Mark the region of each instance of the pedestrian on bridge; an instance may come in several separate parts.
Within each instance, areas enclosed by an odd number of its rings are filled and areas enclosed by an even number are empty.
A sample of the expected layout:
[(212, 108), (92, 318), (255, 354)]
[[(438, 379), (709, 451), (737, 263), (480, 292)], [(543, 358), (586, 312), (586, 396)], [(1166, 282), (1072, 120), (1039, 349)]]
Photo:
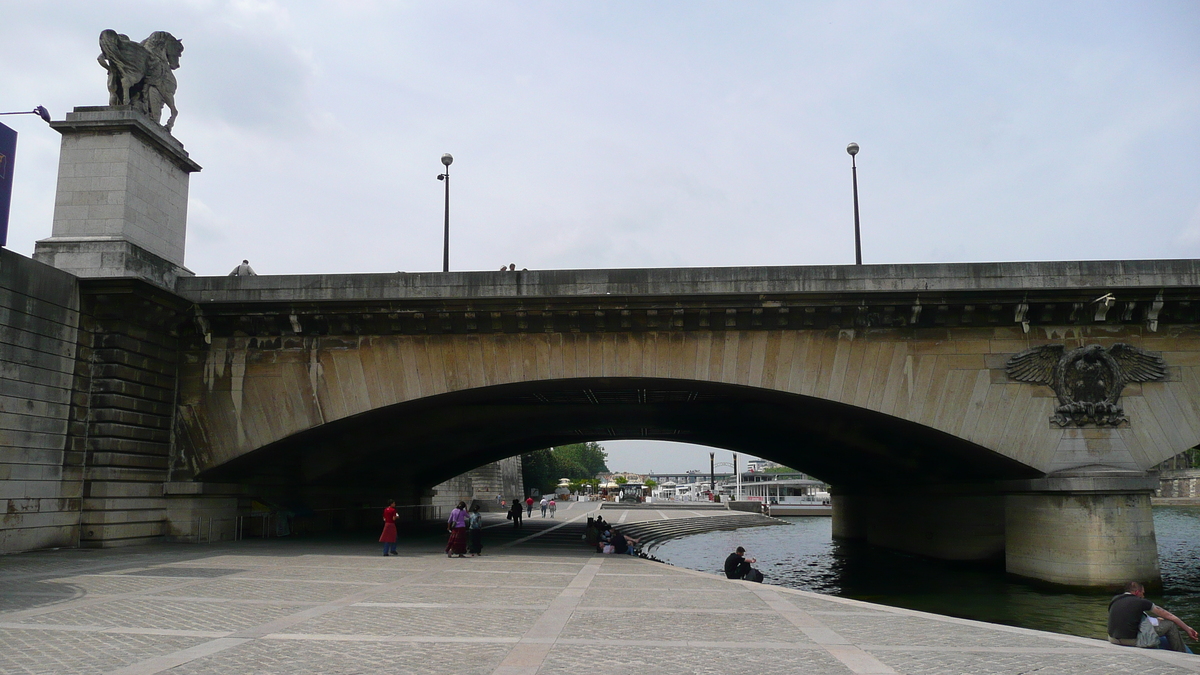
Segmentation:
[(532, 513), (532, 510), (534, 502), (532, 496), (528, 496), (525, 501), (526, 507), (526, 513), (527, 517), (531, 517)]
[(554, 518), (556, 510), (556, 501), (552, 498), (548, 503), (548, 510), (551, 518)]
[(541, 514), (543, 518), (546, 517), (548, 506), (548, 500), (544, 495), (540, 502)]
[(455, 555), (461, 558), (466, 557), (467, 529), (466, 521), (467, 517), (466, 503), (460, 501), (457, 506), (451, 513), (447, 522), (447, 528), (450, 533), (445, 551), (448, 557)]
[(383, 518), (384, 526), (383, 531), (379, 540), (383, 545), (383, 556), (398, 555), (396, 551), (397, 531), (395, 523), (397, 515), (394, 500), (389, 500), (388, 505), (383, 512)]

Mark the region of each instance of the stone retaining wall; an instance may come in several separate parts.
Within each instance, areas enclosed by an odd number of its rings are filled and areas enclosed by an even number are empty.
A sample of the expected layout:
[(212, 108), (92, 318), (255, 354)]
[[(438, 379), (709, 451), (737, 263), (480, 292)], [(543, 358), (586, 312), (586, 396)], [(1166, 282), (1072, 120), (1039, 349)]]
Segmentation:
[(83, 449), (67, 441), (72, 422), (72, 392), (75, 373), (79, 319), (78, 286), (74, 276), (0, 248), (0, 515), (0, 554), (48, 547), (73, 546), (78, 541), (82, 480)]
[(1183, 498), (1200, 499), (1200, 469), (1194, 468), (1192, 469), (1166, 470), (1159, 473), (1160, 488), (1156, 497), (1178, 499)]

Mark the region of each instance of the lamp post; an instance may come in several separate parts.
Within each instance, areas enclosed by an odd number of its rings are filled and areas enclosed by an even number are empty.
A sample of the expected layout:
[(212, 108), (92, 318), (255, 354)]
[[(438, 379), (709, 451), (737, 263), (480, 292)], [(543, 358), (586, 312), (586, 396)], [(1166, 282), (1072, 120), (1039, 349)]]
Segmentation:
[(713, 501), (716, 502), (716, 453), (708, 453), (708, 493), (713, 495)]
[(735, 476), (735, 490), (734, 501), (740, 501), (741, 483), (740, 473), (738, 470), (738, 456), (735, 451), (733, 454), (733, 469)]
[(853, 199), (854, 203), (855, 241), (856, 265), (862, 265), (859, 213), (856, 166), (855, 157), (859, 150), (859, 144), (852, 142), (846, 148), (852, 159)]
[(453, 159), (452, 154), (446, 153), (441, 157), (441, 161), (446, 168), (445, 173), (438, 175), (438, 180), (445, 181), (444, 242), (443, 267), (443, 272), (449, 272), (449, 175), (448, 171)]

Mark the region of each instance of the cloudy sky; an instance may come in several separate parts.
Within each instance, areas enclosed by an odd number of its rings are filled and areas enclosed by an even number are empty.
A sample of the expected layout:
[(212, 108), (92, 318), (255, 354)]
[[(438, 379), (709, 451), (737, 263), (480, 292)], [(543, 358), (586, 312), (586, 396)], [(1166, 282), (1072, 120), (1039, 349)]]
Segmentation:
[[(110, 27), (138, 40), (163, 29), (184, 40), (175, 133), (204, 171), (192, 176), (186, 265), (200, 275), (225, 274), (244, 257), (263, 275), (440, 270), (442, 233), (441, 154), (453, 153), (451, 267), (489, 271), (511, 261), (529, 269), (853, 263), (849, 141), (857, 141), (864, 259), (867, 263), (1200, 257), (1200, 4), (1193, 0), (1149, 2), (411, 2), (272, 2), (268, 0), (113, 2), (8, 3), (0, 23), (0, 107), (9, 112), (44, 104), (58, 120), (72, 107), (107, 104), (104, 70), (95, 62), (99, 30)], [(3, 119), (20, 133), (8, 247), (27, 256), (51, 228), (59, 137), (33, 115)], [(619, 469), (673, 471), (707, 465), (707, 453), (610, 443)]]

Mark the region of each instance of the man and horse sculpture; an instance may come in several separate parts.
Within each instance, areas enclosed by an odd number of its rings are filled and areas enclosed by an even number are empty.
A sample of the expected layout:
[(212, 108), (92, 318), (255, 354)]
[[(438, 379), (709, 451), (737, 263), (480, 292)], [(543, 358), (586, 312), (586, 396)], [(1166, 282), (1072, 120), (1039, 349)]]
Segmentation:
[(171, 113), (164, 127), (169, 133), (178, 114), (174, 100), (177, 84), (173, 71), (179, 67), (179, 59), (184, 49), (181, 41), (165, 31), (156, 31), (140, 43), (133, 41), (127, 36), (106, 28), (100, 35), (99, 42), (102, 52), (98, 59), (99, 63), (108, 70), (108, 86), (110, 94), (109, 106), (130, 106), (159, 123), (163, 106), (167, 106)]

